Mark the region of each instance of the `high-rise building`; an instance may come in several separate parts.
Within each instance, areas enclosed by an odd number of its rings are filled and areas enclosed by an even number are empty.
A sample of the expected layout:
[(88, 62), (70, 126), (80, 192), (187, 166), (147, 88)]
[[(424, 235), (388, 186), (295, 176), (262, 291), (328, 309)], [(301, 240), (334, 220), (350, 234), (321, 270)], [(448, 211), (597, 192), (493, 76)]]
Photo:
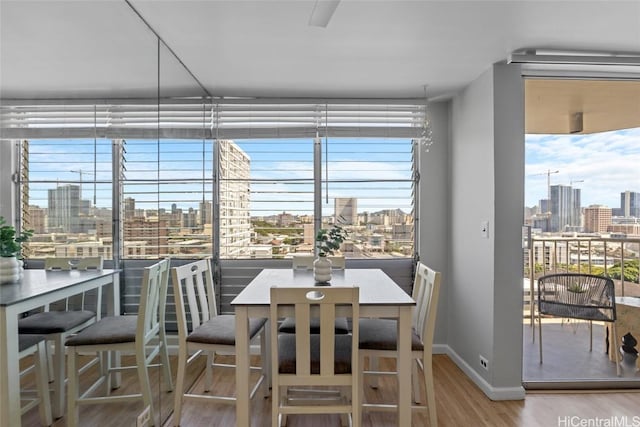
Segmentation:
[(543, 214), (547, 214), (549, 211), (550, 213), (550, 206), (549, 199), (540, 199), (539, 202), (539, 212), (537, 213)]
[(80, 213), (81, 209), (80, 190), (80, 185), (68, 184), (48, 190), (48, 223), (49, 231), (59, 231), (72, 233), (76, 233), (80, 232)]
[(203, 227), (203, 226), (207, 224), (211, 224), (212, 220), (212, 203), (208, 201), (199, 203), (199, 208), (198, 212), (199, 216), (199, 225)]
[(130, 197), (128, 197), (124, 199), (124, 218), (126, 219), (133, 218), (135, 215), (135, 199)]
[(335, 198), (334, 205), (334, 220), (336, 224), (345, 225), (358, 225), (357, 218), (357, 198)]
[(612, 209), (608, 207), (600, 205), (592, 205), (584, 209), (584, 231), (592, 233), (604, 233), (608, 231), (608, 227), (611, 225)]
[(198, 216), (196, 210), (190, 207), (186, 212), (182, 212), (181, 224), (181, 228), (190, 229), (192, 230), (196, 228), (198, 219)]
[(37, 234), (41, 234), (45, 233), (46, 227), (46, 210), (37, 206), (29, 205), (28, 210), (28, 217), (26, 217), (23, 226), (27, 229), (32, 229)]
[(230, 140), (219, 140), (219, 174), (220, 178), (219, 203), (220, 257), (225, 258), (251, 257), (250, 245), (251, 241), (250, 200), (250, 158), (240, 147)]
[(629, 217), (640, 217), (640, 193), (636, 192), (629, 191), (625, 191), (620, 193), (620, 212), (622, 216)]
[(559, 232), (567, 230), (572, 230), (581, 226), (581, 189), (574, 189), (570, 186), (564, 185), (552, 185), (550, 188), (551, 195), (550, 202), (551, 214), (549, 231), (554, 232)]

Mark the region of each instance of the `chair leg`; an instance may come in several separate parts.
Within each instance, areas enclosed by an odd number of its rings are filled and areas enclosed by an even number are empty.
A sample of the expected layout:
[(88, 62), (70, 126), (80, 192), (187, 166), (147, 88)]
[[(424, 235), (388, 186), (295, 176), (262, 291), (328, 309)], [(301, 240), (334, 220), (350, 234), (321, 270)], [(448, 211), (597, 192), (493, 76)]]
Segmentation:
[(418, 372), (418, 363), (417, 359), (412, 359), (412, 379), (413, 397), (413, 401), (417, 404), (421, 403), (421, 399), (420, 386), (419, 381), (417, 381), (419, 373)]
[(426, 403), (429, 415), (430, 425), (431, 427), (435, 427), (438, 425), (436, 408), (432, 361), (432, 356), (430, 353), (423, 356), (423, 370), (425, 385)]
[(263, 397), (266, 398), (270, 396), (270, 386), (271, 382), (270, 377), (267, 358), (267, 342), (266, 337), (267, 333), (264, 329), (260, 334), (260, 350), (261, 354), (260, 357), (261, 368), (261, 372), (264, 378), (263, 383)]
[(207, 352), (207, 359), (205, 373), (204, 392), (208, 392), (211, 390), (213, 382), (213, 363), (215, 363), (215, 351), (210, 351), (212, 352)]
[(139, 380), (140, 382), (141, 392), (143, 399), (144, 407), (149, 407), (151, 414), (154, 414), (153, 400), (151, 392), (151, 388), (150, 383), (148, 372), (148, 362), (146, 353), (143, 344), (140, 348), (136, 349), (136, 361)]
[(593, 323), (590, 319), (589, 323), (590, 341), (590, 346), (589, 350), (590, 352), (592, 351), (593, 343), (593, 330), (592, 325)]
[[(378, 357), (374, 356), (370, 356), (369, 359), (369, 370), (375, 372), (379, 371)], [(370, 388), (377, 389), (379, 384), (379, 380), (378, 375), (371, 375), (369, 381)]]
[(279, 405), (281, 397), (279, 387), (277, 383), (273, 383), (272, 386), (272, 424), (271, 422), (272, 427), (279, 427)]
[(361, 403), (361, 394), (363, 393), (362, 386), (362, 369), (359, 367), (356, 371), (351, 374), (356, 376), (355, 384), (358, 386), (351, 387), (351, 415), (352, 427), (360, 427), (362, 423), (362, 416), (361, 412), (362, 408)]
[(180, 344), (178, 351), (178, 361), (176, 383), (174, 393), (174, 401), (173, 424), (175, 426), (179, 426), (181, 419), (181, 412), (183, 400), (184, 388), (184, 383), (186, 372), (188, 356), (188, 352), (186, 345)]
[(52, 425), (51, 404), (48, 382), (49, 374), (47, 369), (48, 365), (48, 358), (46, 349), (48, 345), (45, 339), (38, 344), (38, 350), (34, 356), (35, 360), (35, 377), (39, 402), (39, 412), (42, 425), (48, 426)]
[(173, 390), (173, 382), (171, 373), (171, 369), (168, 352), (166, 341), (164, 334), (161, 338), (160, 349), (160, 354), (163, 372), (164, 376), (165, 386), (165, 390), (168, 392)]
[(541, 317), (539, 312), (538, 315), (538, 324), (539, 344), (539, 354), (540, 364), (544, 363), (543, 362), (542, 345), (542, 330)]
[(76, 399), (79, 397), (79, 381), (78, 374), (76, 370), (76, 353), (74, 347), (69, 347), (67, 358), (69, 376), (68, 383), (67, 411), (66, 415), (67, 427), (75, 427), (78, 422), (79, 411)]
[(52, 414), (55, 419), (62, 417), (64, 413), (65, 385), (66, 380), (65, 369), (65, 348), (62, 335), (61, 334), (57, 334), (54, 341), (55, 351), (53, 356), (54, 370), (54, 390), (53, 394), (54, 400), (52, 406)]
[(53, 359), (53, 348), (51, 343), (47, 340), (45, 345), (47, 358), (48, 368), (47, 366), (48, 376), (48, 382), (53, 383), (55, 380), (55, 375)]
[(102, 361), (100, 365), (100, 374), (104, 379), (104, 387), (105, 385), (104, 395), (106, 396), (110, 395), (112, 390), (114, 389), (112, 381), (114, 376), (111, 371), (112, 353), (111, 351), (102, 352), (101, 359)]

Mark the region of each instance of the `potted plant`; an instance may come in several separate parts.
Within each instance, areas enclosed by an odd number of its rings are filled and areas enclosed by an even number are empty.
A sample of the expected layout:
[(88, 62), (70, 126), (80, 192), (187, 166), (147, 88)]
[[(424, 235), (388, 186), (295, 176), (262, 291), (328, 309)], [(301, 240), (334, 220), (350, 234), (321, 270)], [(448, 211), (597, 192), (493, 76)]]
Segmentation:
[(326, 257), (329, 255), (333, 255), (340, 247), (342, 243), (346, 239), (348, 234), (345, 229), (338, 225), (334, 225), (331, 229), (320, 229), (317, 234), (315, 240), (318, 253), (318, 257), (314, 262), (314, 277), (317, 283), (328, 283), (331, 279), (331, 261)]
[(4, 217), (0, 217), (0, 283), (5, 283), (14, 282), (19, 279), (21, 271), (21, 265), (18, 260), (22, 247), (22, 243), (28, 240), (33, 234), (33, 230), (27, 230), (17, 233), (15, 227), (7, 224)]

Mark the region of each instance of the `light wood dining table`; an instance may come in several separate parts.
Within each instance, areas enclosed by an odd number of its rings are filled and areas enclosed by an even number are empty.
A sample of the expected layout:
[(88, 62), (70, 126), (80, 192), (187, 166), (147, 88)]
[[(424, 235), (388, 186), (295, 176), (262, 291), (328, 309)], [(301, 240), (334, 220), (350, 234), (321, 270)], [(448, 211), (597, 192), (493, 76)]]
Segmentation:
[[(380, 269), (346, 269), (332, 271), (331, 285), (357, 285), (360, 289), (360, 316), (365, 317), (394, 318), (398, 320), (398, 359), (397, 363), (398, 391), (398, 410), (397, 414), (398, 426), (411, 426), (411, 342), (412, 314), (416, 303), (405, 291)], [(284, 286), (315, 286), (312, 270), (274, 269), (264, 269), (243, 289), (230, 304), (235, 308), (236, 322), (236, 426), (247, 427), (251, 425), (250, 385), (249, 378), (250, 347), (248, 322), (250, 318), (269, 318), (270, 289), (273, 285)], [(261, 361), (269, 366), (270, 361)]]
[[(120, 314), (119, 270), (105, 269), (80, 271), (76, 270), (64, 271), (49, 271), (37, 269), (24, 270), (24, 275), (18, 282), (1, 284), (0, 288), (0, 427), (17, 427), (21, 425), (21, 414), (18, 348), (18, 318), (23, 313), (89, 290), (107, 286), (110, 291), (107, 300), (107, 314)], [(53, 399), (64, 400), (64, 394), (54, 393)]]

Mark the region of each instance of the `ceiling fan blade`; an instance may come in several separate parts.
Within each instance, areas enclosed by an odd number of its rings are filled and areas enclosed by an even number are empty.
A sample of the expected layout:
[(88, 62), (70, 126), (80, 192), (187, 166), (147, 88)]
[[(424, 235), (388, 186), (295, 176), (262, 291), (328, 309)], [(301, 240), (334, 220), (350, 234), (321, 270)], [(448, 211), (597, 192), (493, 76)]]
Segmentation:
[(326, 28), (332, 16), (341, 0), (316, 0), (309, 20), (309, 25), (314, 26)]

